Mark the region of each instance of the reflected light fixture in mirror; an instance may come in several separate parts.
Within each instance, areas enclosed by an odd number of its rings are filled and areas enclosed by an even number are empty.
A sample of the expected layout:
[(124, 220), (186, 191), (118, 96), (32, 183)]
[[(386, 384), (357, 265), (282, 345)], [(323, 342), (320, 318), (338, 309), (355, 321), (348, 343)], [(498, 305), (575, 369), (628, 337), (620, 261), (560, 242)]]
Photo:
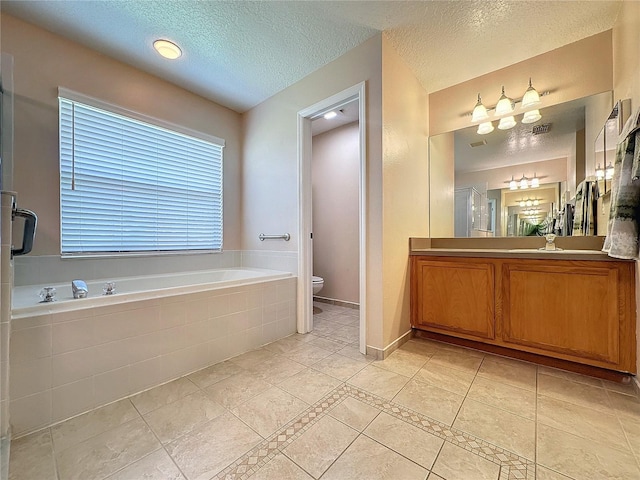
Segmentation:
[(531, 188), (537, 188), (541, 185), (540, 184), (538, 177), (537, 178), (536, 173), (534, 173), (534, 177), (531, 180), (531, 185), (530, 183)]
[(605, 170), (602, 168), (600, 164), (599, 163), (595, 171), (596, 178), (597, 180), (601, 180), (605, 178)]
[(604, 178), (607, 180), (609, 180), (613, 178), (614, 170), (613, 164), (609, 163), (606, 168)]
[(529, 124), (534, 123), (541, 119), (541, 115), (538, 109), (534, 110), (532, 110), (525, 113), (523, 117), (522, 122), (524, 124)]
[(507, 116), (509, 117), (505, 117), (501, 118), (498, 125), (498, 129), (503, 130), (507, 130), (513, 128), (517, 123), (515, 120), (514, 116)]
[(494, 129), (492, 122), (483, 122), (485, 123), (481, 123), (478, 127), (477, 133), (481, 135), (487, 134), (492, 132)]

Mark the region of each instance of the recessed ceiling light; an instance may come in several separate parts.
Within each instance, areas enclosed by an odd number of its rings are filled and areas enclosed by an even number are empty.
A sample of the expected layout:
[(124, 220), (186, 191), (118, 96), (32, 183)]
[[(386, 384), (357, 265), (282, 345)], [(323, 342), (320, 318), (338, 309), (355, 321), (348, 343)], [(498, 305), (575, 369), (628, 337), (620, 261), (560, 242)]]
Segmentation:
[(179, 58), (182, 54), (181, 49), (175, 44), (169, 41), (165, 40), (156, 40), (153, 45), (157, 52), (162, 56), (168, 59), (175, 59)]
[(329, 120), (336, 117), (337, 116), (337, 112), (333, 111), (331, 111), (324, 114), (324, 118), (328, 120)]

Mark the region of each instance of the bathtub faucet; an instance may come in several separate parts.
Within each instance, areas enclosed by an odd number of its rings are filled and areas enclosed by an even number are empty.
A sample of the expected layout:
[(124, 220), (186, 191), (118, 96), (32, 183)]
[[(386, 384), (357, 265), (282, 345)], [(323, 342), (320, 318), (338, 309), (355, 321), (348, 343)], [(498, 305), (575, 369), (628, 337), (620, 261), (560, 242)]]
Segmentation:
[(87, 285), (84, 281), (80, 280), (72, 280), (72, 290), (74, 299), (86, 298), (88, 294), (88, 289)]

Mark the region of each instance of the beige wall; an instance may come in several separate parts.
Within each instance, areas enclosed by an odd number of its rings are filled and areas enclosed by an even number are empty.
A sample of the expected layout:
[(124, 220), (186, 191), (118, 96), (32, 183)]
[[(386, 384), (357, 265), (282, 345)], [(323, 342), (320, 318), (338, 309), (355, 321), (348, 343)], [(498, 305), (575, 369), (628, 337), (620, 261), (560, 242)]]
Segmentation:
[[(632, 113), (640, 107), (640, 2), (630, 1), (624, 1), (613, 31), (613, 67), (614, 89), (614, 100), (630, 98)], [(640, 307), (640, 282), (638, 272), (636, 278), (636, 305)], [(637, 368), (640, 373), (640, 337), (636, 334), (638, 342), (637, 355)], [(640, 318), (637, 323), (640, 324)]]
[(538, 91), (551, 91), (550, 95), (543, 98), (543, 106), (554, 105), (613, 89), (612, 32), (609, 30), (490, 73), (430, 94), (429, 99), (430, 119), (429, 126), (431, 136), (469, 126), (470, 118), (463, 115), (473, 109), (478, 93), (482, 94), (486, 106), (494, 106), (500, 95), (500, 89), (504, 84), (507, 95), (513, 98), (520, 98), (526, 89), (529, 77), (532, 77), (533, 84)]
[[(383, 344), (382, 295), (382, 150), (381, 102), (382, 94), (381, 69), (381, 35), (377, 35), (354, 49), (243, 114), (244, 131), (242, 181), (243, 188), (242, 213), (242, 249), (256, 251), (279, 250), (297, 251), (298, 240), (297, 112), (361, 82), (366, 82), (366, 107), (367, 201), (368, 223), (366, 235), (367, 245), (367, 344), (378, 348)], [(293, 235), (291, 241), (274, 243), (260, 242), (257, 235), (262, 232), (274, 233), (289, 232)]]
[(454, 163), (455, 159), (454, 152), (454, 135), (451, 131), (440, 135), (434, 136), (429, 139), (429, 156), (430, 160), (429, 171), (429, 179), (432, 186), (430, 193), (429, 205), (430, 223), (430, 236), (437, 238), (454, 237), (454, 192), (455, 176)]
[(18, 191), (20, 204), (35, 211), (40, 219), (33, 255), (60, 255), (59, 230), (58, 110), (57, 89), (61, 86), (151, 116), (226, 139), (224, 164), (224, 249), (237, 249), (240, 243), (240, 150), (241, 120), (239, 114), (160, 79), (3, 13), (1, 29), (3, 51), (14, 55), (15, 109), (14, 117), (15, 141), (14, 189)]
[(385, 37), (383, 37), (382, 48), (383, 189), (383, 277), (384, 329), (383, 346), (385, 347), (410, 330), (409, 303), (409, 237), (425, 237), (429, 235), (428, 127), (428, 95), (416, 78)]
[(318, 295), (325, 298), (350, 302), (359, 303), (359, 181), (360, 165), (359, 142), (359, 128), (358, 121), (313, 137), (312, 183), (313, 187), (313, 274), (324, 278), (324, 287)]

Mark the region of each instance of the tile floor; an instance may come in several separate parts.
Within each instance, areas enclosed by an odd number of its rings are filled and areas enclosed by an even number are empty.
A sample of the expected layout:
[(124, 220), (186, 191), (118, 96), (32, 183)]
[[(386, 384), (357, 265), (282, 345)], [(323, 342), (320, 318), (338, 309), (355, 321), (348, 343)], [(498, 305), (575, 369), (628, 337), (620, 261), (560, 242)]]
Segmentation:
[(640, 400), (634, 388), (434, 342), (412, 339), (383, 362), (364, 357), (357, 350), (357, 311), (332, 305), (316, 304), (322, 311), (315, 316), (316, 330), (310, 335), (295, 335), (12, 442), (10, 480), (201, 480), (235, 478), (258, 480), (281, 479), (497, 480), (640, 479)]

